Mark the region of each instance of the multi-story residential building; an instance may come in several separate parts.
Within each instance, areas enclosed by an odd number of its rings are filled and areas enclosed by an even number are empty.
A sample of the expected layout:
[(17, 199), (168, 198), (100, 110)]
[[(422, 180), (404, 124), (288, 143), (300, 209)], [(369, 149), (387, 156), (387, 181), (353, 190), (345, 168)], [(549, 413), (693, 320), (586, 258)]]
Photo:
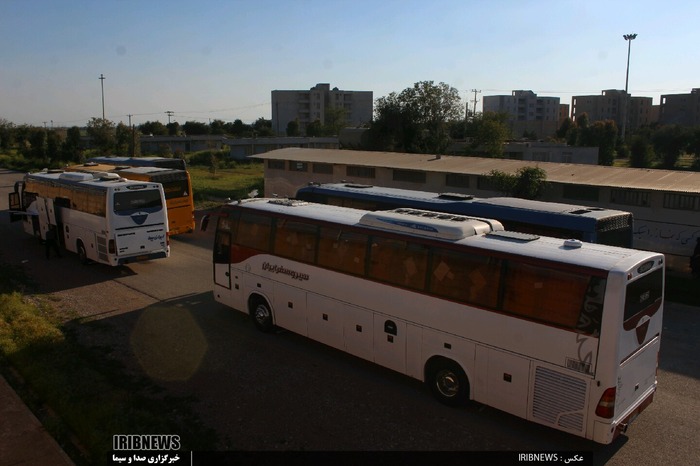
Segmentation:
[(373, 91), (348, 91), (340, 90), (336, 87), (331, 89), (329, 83), (320, 83), (308, 90), (273, 90), (271, 94), (272, 114), (272, 127), (277, 135), (286, 135), (287, 127), (290, 122), (298, 120), (300, 133), (305, 135), (307, 125), (318, 120), (321, 124), (325, 124), (327, 112), (331, 109), (342, 108), (345, 112), (345, 123), (349, 126), (359, 126), (372, 120), (373, 108)]
[(700, 88), (693, 88), (691, 92), (687, 94), (673, 94), (661, 95), (661, 99), (659, 121), (666, 124), (676, 124), (686, 126), (695, 126), (700, 125)]
[(629, 102), (629, 109), (626, 129), (632, 131), (656, 121), (652, 97), (632, 97), (623, 90), (603, 90), (601, 95), (572, 96), (571, 117), (574, 121), (583, 114), (586, 113), (590, 122), (608, 120), (613, 120), (620, 129), (623, 125), (625, 98), (626, 94)]
[(520, 137), (526, 132), (530, 133), (534, 132), (539, 139), (554, 135), (559, 125), (560, 99), (556, 97), (538, 97), (532, 90), (514, 90), (511, 95), (483, 96), (483, 112), (507, 113), (509, 117), (508, 123), (513, 137)]

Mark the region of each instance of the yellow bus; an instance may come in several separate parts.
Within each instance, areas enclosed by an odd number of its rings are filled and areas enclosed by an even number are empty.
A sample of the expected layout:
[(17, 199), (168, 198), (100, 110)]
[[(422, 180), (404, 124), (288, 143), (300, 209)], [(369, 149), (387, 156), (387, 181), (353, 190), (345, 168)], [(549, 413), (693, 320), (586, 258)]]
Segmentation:
[(88, 162), (83, 164), (66, 167), (65, 171), (84, 172), (92, 173), (97, 172), (115, 173), (122, 177), (130, 180), (154, 182), (162, 184), (165, 195), (169, 221), (168, 226), (170, 236), (186, 233), (191, 233), (195, 227), (194, 204), (191, 181), (187, 170), (149, 166), (136, 166), (101, 164), (93, 162)]

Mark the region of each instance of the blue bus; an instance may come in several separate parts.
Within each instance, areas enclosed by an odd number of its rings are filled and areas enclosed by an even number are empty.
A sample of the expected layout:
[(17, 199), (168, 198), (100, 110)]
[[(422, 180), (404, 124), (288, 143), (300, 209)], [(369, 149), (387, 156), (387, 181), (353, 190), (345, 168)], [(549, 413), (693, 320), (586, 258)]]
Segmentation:
[(568, 239), (577, 239), (582, 241), (631, 248), (633, 236), (633, 215), (629, 212), (596, 207), (590, 207), (506, 197), (478, 198), (471, 195), (458, 193), (437, 193), (393, 188), (351, 183), (338, 183), (320, 184), (312, 183), (296, 191), (296, 198), (306, 201), (369, 210), (388, 210), (405, 207), (476, 217), (491, 218), (500, 221), (507, 230)]

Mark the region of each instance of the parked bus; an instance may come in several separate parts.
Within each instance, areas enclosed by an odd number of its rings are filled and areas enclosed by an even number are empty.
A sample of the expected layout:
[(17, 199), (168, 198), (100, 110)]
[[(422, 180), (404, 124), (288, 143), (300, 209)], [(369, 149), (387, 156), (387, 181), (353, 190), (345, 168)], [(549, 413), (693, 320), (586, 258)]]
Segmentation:
[(88, 159), (88, 162), (100, 163), (113, 165), (136, 166), (148, 166), (186, 170), (186, 160), (178, 158), (154, 157), (136, 157), (114, 156), (98, 156)]
[(410, 207), (464, 215), (485, 217), (497, 219), (509, 230), (625, 247), (632, 247), (633, 231), (633, 216), (630, 212), (600, 208), (504, 197), (484, 198), (476, 198), (470, 195), (455, 193), (436, 193), (348, 183), (335, 183), (331, 184), (312, 184), (297, 191), (296, 198), (301, 200), (371, 210), (385, 210), (401, 207)]
[(66, 167), (66, 171), (93, 172), (112, 172), (131, 180), (145, 181), (159, 183), (163, 185), (168, 212), (169, 228), (170, 236), (193, 232), (195, 228), (194, 201), (190, 177), (187, 170), (149, 166), (112, 165), (103, 163), (89, 162), (83, 164)]
[(250, 315), (258, 330), (269, 331), (278, 326), (425, 382), (438, 400), (451, 406), (474, 400), (531, 421), (602, 443), (611, 443), (654, 398), (662, 321), (664, 286), (664, 258), (662, 254), (502, 230), (497, 222), (407, 208), (384, 211), (369, 211), (283, 199), (250, 199), (223, 205), (217, 216), (213, 255), (213, 292), (217, 302)]
[(9, 196), (10, 211), (22, 214), (11, 216), (23, 218), (24, 231), (45, 241), (48, 229), (55, 229), (58, 242), (68, 250), (77, 253), (84, 263), (92, 261), (115, 266), (137, 261), (165, 258), (169, 256), (169, 241), (167, 233), (168, 220), (163, 189), (161, 184), (126, 180), (115, 174), (98, 174), (57, 171), (26, 174), (22, 182), (15, 183), (15, 190)]

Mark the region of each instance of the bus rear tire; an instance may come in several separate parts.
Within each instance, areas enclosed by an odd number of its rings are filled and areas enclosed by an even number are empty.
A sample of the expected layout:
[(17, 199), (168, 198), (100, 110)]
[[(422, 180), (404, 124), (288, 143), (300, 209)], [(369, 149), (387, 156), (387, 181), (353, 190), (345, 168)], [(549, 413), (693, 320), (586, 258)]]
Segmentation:
[(86, 250), (82, 242), (83, 241), (78, 241), (77, 246), (77, 252), (80, 260), (82, 264), (88, 264), (89, 260), (87, 256)]
[(442, 403), (449, 406), (463, 406), (468, 402), (470, 389), (468, 379), (463, 369), (454, 361), (444, 358), (437, 358), (428, 364), (426, 371), (426, 383), (437, 400)]
[(249, 304), (249, 313), (257, 329), (262, 332), (269, 333), (273, 330), (274, 326), (271, 308), (265, 299), (259, 296), (251, 297)]

